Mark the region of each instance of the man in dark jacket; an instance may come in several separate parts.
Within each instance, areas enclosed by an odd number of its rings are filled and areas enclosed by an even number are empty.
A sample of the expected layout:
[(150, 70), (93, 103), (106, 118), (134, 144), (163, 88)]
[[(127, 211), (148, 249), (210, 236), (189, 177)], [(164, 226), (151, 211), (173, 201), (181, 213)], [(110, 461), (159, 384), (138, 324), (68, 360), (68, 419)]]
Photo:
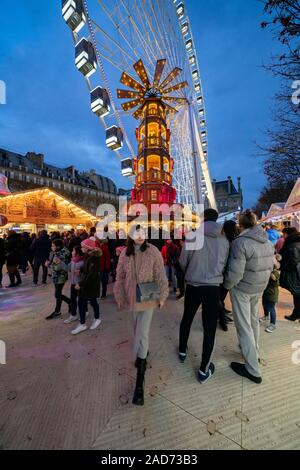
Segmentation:
[(284, 229), (285, 241), (280, 253), (282, 257), (281, 266), (280, 285), (292, 293), (294, 302), (294, 309), (291, 315), (285, 316), (285, 318), (291, 321), (300, 320), (300, 233), (295, 229), (291, 228), (291, 230), (287, 229)]
[(211, 359), (215, 343), (215, 338), (219, 308), (219, 287), (223, 282), (223, 274), (227, 261), (229, 253), (229, 243), (226, 237), (222, 233), (222, 226), (217, 223), (218, 213), (213, 209), (208, 209), (204, 211), (204, 223), (195, 233), (196, 242), (203, 240), (203, 246), (192, 249), (189, 248), (189, 242), (185, 242), (180, 255), (179, 262), (182, 270), (185, 274), (186, 288), (184, 310), (184, 314), (180, 326), (179, 351), (179, 360), (183, 363), (187, 355), (187, 345), (192, 323), (201, 304), (202, 306), (202, 321), (204, 333), (203, 342), (202, 358), (198, 374), (198, 379), (200, 383), (205, 383), (213, 374), (215, 369)]
[(46, 268), (45, 263), (49, 258), (51, 247), (51, 241), (48, 234), (46, 230), (42, 230), (39, 234), (38, 238), (35, 239), (31, 247), (33, 254), (33, 282), (36, 287), (38, 283), (39, 270), (42, 265), (43, 272), (42, 283), (45, 285), (47, 281), (47, 277), (48, 271), (47, 266)]
[(10, 281), (10, 285), (8, 287), (12, 288), (22, 284), (22, 283), (18, 267), (21, 261), (21, 242), (20, 235), (14, 231), (10, 231), (7, 238), (6, 243), (6, 263)]

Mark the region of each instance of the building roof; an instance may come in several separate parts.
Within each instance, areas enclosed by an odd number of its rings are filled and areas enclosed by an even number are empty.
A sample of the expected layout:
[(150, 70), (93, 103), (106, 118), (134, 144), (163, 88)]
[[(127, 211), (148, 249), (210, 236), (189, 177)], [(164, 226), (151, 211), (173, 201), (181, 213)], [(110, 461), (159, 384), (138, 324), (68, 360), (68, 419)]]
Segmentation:
[(239, 193), (234, 185), (233, 181), (231, 179), (231, 190), (229, 194), (228, 189), (228, 180), (223, 180), (225, 181), (214, 181), (216, 196), (218, 192), (226, 193), (229, 195), (238, 195)]
[[(114, 194), (117, 194), (117, 188), (114, 182), (109, 178), (93, 173), (93, 178), (91, 178), (92, 172), (80, 172), (75, 169), (74, 176), (74, 184)], [(0, 165), (6, 166), (9, 162), (15, 167), (21, 166), (26, 167), (28, 172), (34, 173), (34, 170), (40, 170), (33, 160), (29, 158), (28, 154), (24, 155), (1, 148), (0, 149)], [(73, 178), (69, 168), (61, 168), (44, 162), (41, 176), (47, 177), (47, 173), (53, 175), (53, 178), (57, 178), (61, 177), (66, 179), (66, 182), (73, 182), (73, 181), (68, 181)]]

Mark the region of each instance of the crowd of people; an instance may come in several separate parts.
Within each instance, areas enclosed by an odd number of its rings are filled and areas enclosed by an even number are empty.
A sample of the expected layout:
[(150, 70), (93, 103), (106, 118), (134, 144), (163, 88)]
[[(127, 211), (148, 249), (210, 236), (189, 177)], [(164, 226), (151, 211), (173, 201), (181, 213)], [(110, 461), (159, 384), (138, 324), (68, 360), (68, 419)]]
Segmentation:
[[(184, 299), (184, 310), (179, 331), (178, 359), (183, 364), (188, 354), (188, 342), (192, 324), (198, 309), (202, 305), (203, 342), (201, 363), (197, 375), (199, 382), (204, 383), (214, 374), (215, 368), (212, 359), (218, 322), (223, 330), (227, 331), (229, 322), (234, 323), (244, 363), (231, 362), (232, 371), (256, 383), (262, 382), (259, 352), (259, 324), (268, 322), (265, 327), (267, 334), (276, 331), (276, 307), (280, 286), (291, 292), (294, 302), (294, 311), (285, 317), (291, 321), (300, 320), (300, 234), (294, 227), (286, 227), (281, 231), (274, 226), (258, 224), (256, 216), (250, 209), (240, 215), (238, 223), (231, 220), (218, 225), (218, 212), (208, 208), (204, 213), (203, 226), (194, 231), (194, 237), (203, 236), (203, 246), (199, 249), (193, 248), (191, 236), (177, 240), (172, 237), (164, 241), (149, 241), (145, 232), (139, 225), (129, 232), (127, 239), (119, 232), (116, 239), (110, 238), (108, 230), (100, 240), (94, 227), (88, 233), (84, 230), (48, 234), (44, 229), (37, 235), (10, 231), (5, 239), (0, 239), (0, 284), (2, 288), (2, 266), (6, 265), (10, 283), (6, 288), (16, 288), (22, 284), (22, 276), (32, 272), (34, 287), (46, 285), (51, 276), (54, 286), (55, 308), (45, 319), (52, 320), (62, 316), (62, 304), (67, 303), (68, 317), (64, 320), (65, 324), (77, 323), (70, 333), (75, 335), (87, 330), (88, 303), (93, 308), (94, 317), (89, 329), (97, 329), (101, 325), (99, 299), (105, 299), (110, 277), (114, 285), (113, 292), (118, 308), (130, 310), (133, 316), (134, 346), (135, 365), (137, 369), (136, 385), (133, 398), (133, 404), (143, 405), (145, 375), (149, 350), (149, 333), (155, 308), (162, 308), (171, 291), (175, 292), (178, 300)], [(225, 299), (229, 292), (233, 313), (225, 309)], [(262, 300), (263, 314), (259, 316), (259, 307)], [(68, 278), (70, 281), (70, 290), (66, 292)], [(42, 269), (41, 285), (38, 280)]]

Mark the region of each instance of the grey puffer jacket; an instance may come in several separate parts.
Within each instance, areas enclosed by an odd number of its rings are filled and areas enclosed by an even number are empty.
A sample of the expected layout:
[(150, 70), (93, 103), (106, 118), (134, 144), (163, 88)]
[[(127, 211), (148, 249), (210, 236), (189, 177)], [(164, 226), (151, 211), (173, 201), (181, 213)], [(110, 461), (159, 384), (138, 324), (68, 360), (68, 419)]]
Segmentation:
[(232, 242), (228, 268), (225, 276), (224, 287), (230, 291), (234, 286), (241, 291), (248, 294), (259, 294), (263, 292), (268, 283), (273, 266), (273, 261), (274, 247), (268, 239), (266, 234), (260, 225), (258, 225), (253, 228), (244, 231)]
[(204, 236), (203, 246), (196, 249), (191, 250), (187, 241), (184, 245), (179, 260), (180, 265), (185, 274), (185, 280), (188, 284), (195, 285), (209, 285), (216, 286), (223, 283), (223, 276), (229, 253), (229, 243), (226, 237), (222, 233), (222, 226), (215, 222), (211, 221), (207, 221), (194, 233), (196, 237), (200, 246)]

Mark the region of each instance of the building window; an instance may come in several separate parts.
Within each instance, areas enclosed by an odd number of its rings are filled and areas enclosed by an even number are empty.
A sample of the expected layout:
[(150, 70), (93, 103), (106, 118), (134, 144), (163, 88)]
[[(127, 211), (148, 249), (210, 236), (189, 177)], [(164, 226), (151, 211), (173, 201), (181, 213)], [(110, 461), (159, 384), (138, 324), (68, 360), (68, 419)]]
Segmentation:
[(153, 201), (157, 201), (157, 192), (156, 190), (152, 190), (151, 193), (151, 200)]

